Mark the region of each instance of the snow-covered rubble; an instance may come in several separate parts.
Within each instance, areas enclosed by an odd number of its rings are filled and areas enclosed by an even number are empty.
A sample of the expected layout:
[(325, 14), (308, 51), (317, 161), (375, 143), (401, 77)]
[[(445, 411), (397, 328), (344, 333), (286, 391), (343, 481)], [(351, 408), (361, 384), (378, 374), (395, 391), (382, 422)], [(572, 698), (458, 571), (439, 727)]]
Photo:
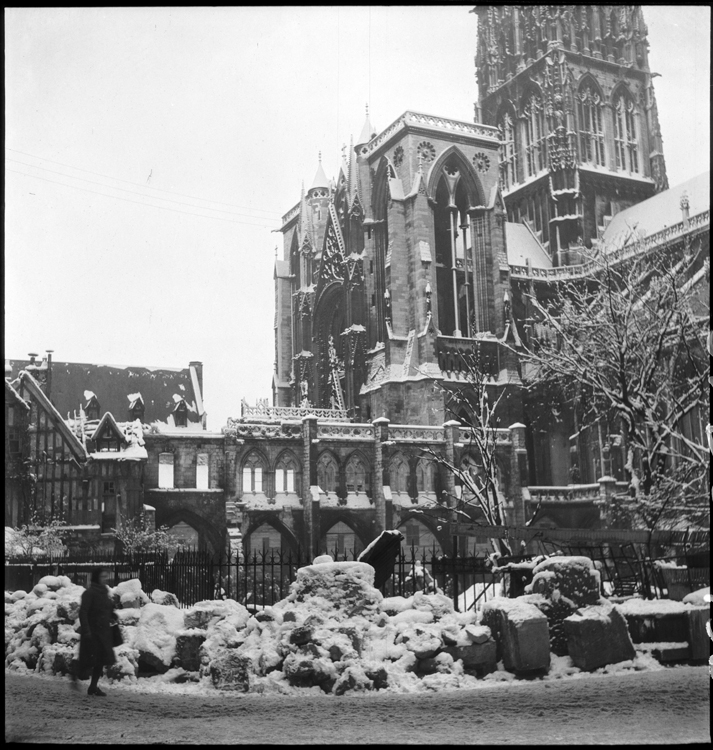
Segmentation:
[[(257, 693), (284, 693), (325, 692), (337, 695), (370, 690), (407, 692), (475, 687), (485, 681), (514, 679), (495, 660), (495, 636), (474, 611), (455, 612), (450, 598), (438, 593), (417, 593), (410, 597), (384, 597), (374, 586), (374, 568), (362, 562), (335, 563), (322, 557), (312, 565), (301, 568), (287, 598), (254, 614), (233, 600), (204, 601), (185, 609), (179, 608), (175, 596), (165, 591), (144, 592), (138, 580), (123, 581), (109, 591), (115, 602), (125, 644), (115, 650), (117, 662), (107, 670), (107, 677), (127, 685), (192, 682), (209, 689)], [(5, 592), (5, 669), (63, 675), (70, 673), (79, 649), (79, 602), (84, 589), (64, 577), (45, 576), (30, 592)], [(504, 600), (514, 619), (520, 610), (545, 601), (542, 592), (511, 600)], [(570, 662), (552, 660), (552, 678), (580, 671)], [(551, 575), (542, 575), (543, 593), (551, 595)], [(590, 578), (589, 568), (582, 562), (580, 582)]]

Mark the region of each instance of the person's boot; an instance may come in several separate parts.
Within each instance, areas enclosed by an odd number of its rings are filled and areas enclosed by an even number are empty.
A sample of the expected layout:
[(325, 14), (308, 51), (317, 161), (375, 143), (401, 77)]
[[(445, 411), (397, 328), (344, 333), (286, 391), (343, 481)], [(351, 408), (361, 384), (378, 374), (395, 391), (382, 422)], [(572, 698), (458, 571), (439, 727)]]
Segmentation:
[(88, 695), (92, 695), (102, 697), (106, 697), (106, 693), (104, 692), (97, 686), (93, 687), (91, 685), (88, 689)]

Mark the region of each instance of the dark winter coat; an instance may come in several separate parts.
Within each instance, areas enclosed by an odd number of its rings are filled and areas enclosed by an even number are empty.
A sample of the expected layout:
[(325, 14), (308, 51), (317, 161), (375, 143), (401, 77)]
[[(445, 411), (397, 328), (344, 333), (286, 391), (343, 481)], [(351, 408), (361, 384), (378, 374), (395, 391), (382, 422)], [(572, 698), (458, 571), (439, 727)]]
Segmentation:
[(86, 673), (95, 667), (114, 664), (116, 660), (114, 655), (112, 634), (110, 629), (112, 620), (115, 616), (113, 603), (109, 595), (108, 587), (98, 583), (92, 583), (82, 595), (79, 615), (81, 628), (80, 635), (79, 664), (79, 673)]

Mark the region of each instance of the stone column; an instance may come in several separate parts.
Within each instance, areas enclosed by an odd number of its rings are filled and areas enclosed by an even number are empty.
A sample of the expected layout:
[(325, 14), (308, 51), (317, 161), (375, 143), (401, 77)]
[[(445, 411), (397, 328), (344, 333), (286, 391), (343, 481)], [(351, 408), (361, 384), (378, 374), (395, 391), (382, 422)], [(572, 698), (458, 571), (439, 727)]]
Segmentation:
[(316, 543), (313, 520), (313, 501), (311, 487), (317, 486), (317, 469), (315, 452), (312, 448), (312, 441), (317, 439), (317, 416), (309, 415), (302, 418), (302, 433), (303, 451), (302, 462), (303, 466), (302, 477), (302, 489), (301, 498), (304, 509), (304, 535), (303, 542), (307, 550), (307, 557), (313, 557)]
[[(451, 420), (443, 424), (445, 441), (445, 456), (447, 461), (453, 465), (456, 463), (455, 456), (455, 443), (458, 442), (458, 432), (461, 423), (455, 420)], [(445, 478), (445, 491), (447, 495), (446, 503), (447, 507), (451, 510), (455, 508), (456, 501), (455, 490), (455, 477), (453, 473), (448, 471)]]
[(383, 452), (382, 443), (388, 440), (388, 433), (389, 419), (382, 417), (371, 422), (374, 428), (374, 478), (372, 490), (376, 513), (375, 526), (375, 537), (386, 530), (386, 501), (384, 496), (383, 483)]
[(526, 425), (518, 422), (509, 426), (511, 444), (512, 444), (510, 460), (510, 480), (509, 499), (513, 507), (513, 514), (510, 525), (523, 526), (529, 519), (525, 517), (525, 509), (522, 488), (529, 484), (528, 477), (527, 454), (525, 438)]

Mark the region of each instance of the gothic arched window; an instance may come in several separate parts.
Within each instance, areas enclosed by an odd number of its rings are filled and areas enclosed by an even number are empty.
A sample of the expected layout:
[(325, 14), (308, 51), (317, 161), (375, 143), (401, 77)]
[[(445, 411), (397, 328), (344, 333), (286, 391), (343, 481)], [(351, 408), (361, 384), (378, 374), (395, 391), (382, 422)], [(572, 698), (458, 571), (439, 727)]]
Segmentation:
[(353, 453), (348, 462), (346, 468), (346, 476), (347, 492), (369, 492), (369, 475), (366, 465), (359, 455)]
[(291, 456), (287, 454), (280, 457), (275, 470), (275, 492), (280, 493), (292, 493), (296, 492), (298, 469), (297, 461)]
[(256, 454), (252, 452), (248, 457), (243, 465), (242, 476), (242, 489), (243, 493), (263, 493), (263, 476), (264, 468), (261, 458)]
[(389, 475), (390, 485), (392, 492), (401, 493), (408, 493), (408, 488), (409, 468), (408, 464), (401, 455), (397, 455), (392, 458), (389, 467)]
[(510, 112), (505, 111), (502, 115), (498, 123), (500, 134), (500, 171), (501, 185), (503, 190), (507, 190), (517, 183), (517, 157), (514, 122)]
[[(479, 182), (472, 165), (456, 150), (444, 157), (442, 169), (438, 170), (432, 179), (435, 189), (434, 223), (437, 300), (437, 326), (446, 335), (471, 337), (475, 332), (489, 330), (487, 311), (488, 283), (484, 274), (484, 260), (488, 245), (488, 223), (469, 208), (481, 204)], [(475, 154), (473, 164), (478, 163), (482, 169), (488, 169), (489, 157), (485, 154)]]
[(333, 456), (329, 453), (322, 453), (318, 460), (317, 470), (318, 476), (318, 486), (325, 492), (336, 492), (338, 481), (338, 466)]
[(416, 474), (417, 490), (419, 493), (424, 492), (435, 492), (435, 480), (436, 474), (434, 461), (421, 457), (416, 467)]
[(622, 91), (614, 100), (614, 135), (616, 162), (617, 169), (635, 173), (639, 172), (639, 160), (635, 108), (633, 99)]
[(526, 98), (523, 109), (524, 123), (525, 156), (528, 176), (533, 176), (546, 167), (548, 162), (546, 132), (545, 115), (541, 97), (534, 90)]
[(587, 84), (579, 91), (578, 98), (580, 153), (582, 161), (597, 165), (605, 166), (604, 135), (603, 129), (602, 104), (599, 92), (591, 85)]

